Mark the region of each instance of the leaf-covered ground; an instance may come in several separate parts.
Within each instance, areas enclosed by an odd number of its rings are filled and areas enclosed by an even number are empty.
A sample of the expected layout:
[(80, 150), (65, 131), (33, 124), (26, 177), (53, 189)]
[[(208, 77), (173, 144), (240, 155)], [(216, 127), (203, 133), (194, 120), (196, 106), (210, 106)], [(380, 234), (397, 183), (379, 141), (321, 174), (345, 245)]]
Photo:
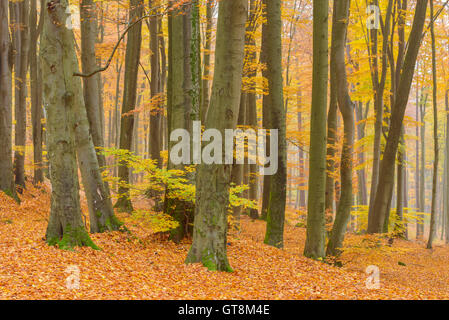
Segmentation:
[[(118, 233), (92, 235), (93, 241), (103, 249), (99, 252), (88, 248), (78, 248), (73, 252), (50, 247), (43, 241), (49, 212), (49, 189), (38, 190), (29, 186), (19, 206), (4, 195), (0, 195), (0, 299), (433, 299), (440, 298), (449, 299), (449, 247), (438, 246), (433, 250), (425, 250), (423, 243), (396, 240), (390, 248), (386, 241), (360, 236), (350, 236), (347, 242), (347, 248), (342, 258), (343, 267), (337, 267), (305, 258), (302, 254), (305, 237), (305, 229), (286, 226), (285, 249), (279, 250), (263, 244), (264, 222), (242, 218), (242, 233), (230, 236), (228, 248), (229, 261), (236, 272), (230, 273), (210, 272), (200, 265), (187, 265), (183, 263), (190, 243), (176, 245), (156, 237), (147, 229), (122, 215), (133, 235)], [(367, 277), (365, 270), (368, 265), (377, 265), (380, 269), (380, 289), (367, 289), (365, 282)], [(80, 268), (80, 289), (70, 290), (66, 288), (67, 268), (74, 264)]]

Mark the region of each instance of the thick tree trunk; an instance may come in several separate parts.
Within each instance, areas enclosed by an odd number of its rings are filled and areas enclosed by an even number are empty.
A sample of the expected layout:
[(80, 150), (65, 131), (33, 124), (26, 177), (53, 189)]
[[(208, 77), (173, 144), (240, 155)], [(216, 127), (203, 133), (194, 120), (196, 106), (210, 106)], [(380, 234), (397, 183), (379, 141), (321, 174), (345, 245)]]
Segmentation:
[[(120, 129), (120, 149), (131, 150), (134, 124), (134, 116), (133, 111), (135, 110), (137, 95), (137, 82), (140, 58), (142, 31), (142, 23), (138, 22), (128, 33), (128, 40), (126, 48), (124, 90), (123, 96), (122, 115)], [(133, 210), (128, 187), (125, 185), (129, 183), (129, 169), (125, 162), (120, 162), (119, 167), (118, 174), (121, 184), (119, 188), (119, 193), (120, 197), (115, 205), (118, 210), (126, 212), (131, 212)], [(130, 23), (137, 21), (143, 14), (143, 0), (130, 0), (129, 19)]]
[(77, 70), (73, 63), (77, 58), (75, 53), (73, 32), (66, 28), (66, 9), (68, 5), (67, 0), (62, 0), (57, 3), (47, 0), (45, 4), (46, 14), (41, 44), (41, 57), (42, 65), (44, 98), (47, 114), (47, 126), (48, 130), (47, 141), (49, 150), (50, 168), (50, 179), (52, 184), (51, 207), (51, 212), (46, 234), (46, 241), (51, 245), (58, 244), (60, 248), (67, 249), (77, 246), (89, 246), (93, 248), (97, 248), (90, 238), (84, 226), (81, 214), (75, 146), (76, 106), (81, 101), (81, 84), (78, 78), (73, 77), (73, 73)]
[(389, 200), (393, 191), (395, 162), (398, 145), (402, 128), (402, 124), (408, 100), (418, 54), (421, 42), (423, 29), (425, 21), (427, 5), (428, 0), (418, 0), (416, 6), (415, 15), (409, 40), (407, 53), (402, 68), (401, 77), (398, 88), (399, 93), (395, 100), (395, 104), (392, 110), (389, 132), (383, 157), (380, 167), (379, 181), (375, 196), (373, 208), (374, 213), (368, 225), (368, 233), (381, 233), (387, 213)]
[(313, 70), (312, 93), (311, 121), (309, 171), (308, 205), (307, 228), (307, 237), (304, 251), (304, 255), (308, 257), (317, 259), (325, 257), (325, 196), (326, 174), (326, 117), (327, 101), (328, 73), (328, 18), (329, 0), (319, 0), (313, 2)]
[(14, 180), (12, 158), (12, 80), (13, 50), (9, 32), (8, 5), (8, 0), (0, 0), (0, 120), (0, 148), (2, 151), (0, 154), (0, 190), (12, 197), (17, 198)]
[(348, 91), (348, 85), (346, 71), (345, 54), (345, 50), (347, 34), (347, 28), (349, 21), (350, 0), (342, 0), (334, 3), (331, 52), (331, 61), (334, 60), (335, 66), (336, 87), (338, 105), (343, 118), (344, 126), (344, 133), (341, 160), (340, 168), (341, 180), (341, 193), (335, 220), (331, 233), (327, 248), (327, 254), (335, 256), (339, 254), (339, 249), (342, 246), (347, 225), (350, 219), (350, 214), (352, 207), (352, 180), (353, 158), (354, 128), (354, 105), (351, 100)]
[[(240, 102), (244, 53), (245, 33), (245, 24), (247, 19), (248, 5), (247, 0), (221, 0), (219, 4), (215, 61), (215, 72), (209, 109), (207, 115), (206, 128), (218, 129), (224, 138), (224, 129), (235, 129), (237, 122), (238, 110)], [(186, 259), (186, 263), (202, 262), (209, 270), (232, 271), (227, 258), (227, 214), (229, 203), (229, 191), (232, 166), (224, 164), (200, 164), (197, 170), (195, 221), (193, 236), (193, 243)]]

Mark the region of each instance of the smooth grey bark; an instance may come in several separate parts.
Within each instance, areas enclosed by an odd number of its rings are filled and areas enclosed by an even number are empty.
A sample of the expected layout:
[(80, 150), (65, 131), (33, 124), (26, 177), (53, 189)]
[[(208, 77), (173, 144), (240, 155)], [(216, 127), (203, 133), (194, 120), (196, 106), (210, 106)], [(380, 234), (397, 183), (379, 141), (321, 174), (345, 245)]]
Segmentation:
[[(124, 84), (123, 101), (121, 114), (120, 137), (120, 149), (131, 150), (134, 124), (134, 113), (137, 97), (137, 81), (139, 68), (142, 34), (142, 22), (140, 21), (127, 33), (127, 40), (125, 62), (125, 73)], [(118, 192), (120, 196), (114, 207), (120, 211), (127, 212), (132, 212), (133, 208), (129, 193), (129, 188), (125, 185), (129, 183), (129, 169), (125, 162), (120, 162), (118, 172), (121, 184)], [(129, 17), (129, 22), (134, 24), (143, 14), (143, 0), (130, 0)]]
[(328, 80), (328, 18), (329, 0), (318, 0), (313, 2), (313, 69), (312, 92), (311, 123), (310, 138), (311, 136), (309, 167), (308, 208), (307, 225), (307, 232), (304, 255), (311, 258), (318, 259), (325, 257), (325, 196), (326, 174), (326, 119)]
[[(248, 2), (244, 0), (220, 0), (219, 7), (215, 60), (215, 70), (210, 103), (205, 125), (206, 129), (213, 128), (219, 130), (224, 137), (224, 129), (236, 129), (241, 92), (245, 36), (245, 27), (248, 11)], [(195, 263), (200, 262), (210, 270), (232, 271), (227, 258), (227, 215), (229, 203), (229, 192), (232, 166), (224, 164), (213, 164), (209, 165), (202, 163), (197, 170), (195, 219), (194, 223), (193, 242), (186, 259), (186, 263)]]
[(51, 245), (58, 244), (61, 249), (68, 249), (77, 246), (89, 246), (98, 249), (91, 240), (84, 226), (81, 214), (79, 193), (78, 170), (76, 159), (76, 152), (75, 133), (77, 104), (82, 102), (80, 79), (72, 77), (77, 68), (73, 64), (76, 58), (73, 32), (66, 27), (66, 9), (68, 5), (67, 0), (62, 0), (57, 3), (47, 0), (45, 4), (46, 12), (44, 27), (41, 42), (40, 54), (42, 66), (44, 102), (47, 113), (47, 126), (48, 130), (47, 137), (50, 165), (50, 179), (52, 187), (50, 216), (46, 234), (46, 241)]
[(12, 197), (16, 197), (16, 192), (13, 173), (12, 152), (12, 77), (13, 55), (11, 39), (9, 30), (8, 7), (8, 0), (0, 0), (0, 148), (2, 151), (0, 154), (0, 189), (8, 195)]
[(271, 183), (269, 203), (267, 213), (267, 223), (264, 243), (279, 248), (283, 248), (283, 238), (285, 218), (287, 171), (286, 119), (286, 112), (284, 107), (283, 90), (282, 61), (282, 46), (281, 37), (282, 31), (281, 8), (281, 0), (263, 0), (266, 7), (267, 22), (263, 30), (266, 34), (267, 55), (266, 56), (268, 80), (268, 93), (267, 98), (270, 110), (270, 129), (278, 129), (278, 170), (271, 178)]

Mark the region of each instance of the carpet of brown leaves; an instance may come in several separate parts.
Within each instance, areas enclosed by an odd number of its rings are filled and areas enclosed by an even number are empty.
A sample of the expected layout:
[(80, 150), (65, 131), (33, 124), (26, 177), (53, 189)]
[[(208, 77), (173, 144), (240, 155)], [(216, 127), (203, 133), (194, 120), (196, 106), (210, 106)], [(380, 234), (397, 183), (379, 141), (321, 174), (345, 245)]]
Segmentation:
[[(49, 197), (48, 188), (38, 189), (29, 186), (19, 206), (4, 195), (0, 195), (0, 299), (424, 299), (449, 298), (449, 267), (449, 247), (438, 246), (433, 250), (426, 250), (421, 242), (396, 241), (391, 247), (385, 246), (370, 248), (359, 245), (366, 242), (362, 236), (349, 236), (348, 249), (343, 255), (343, 267), (336, 267), (302, 257), (305, 232), (303, 228), (286, 227), (285, 240), (285, 249), (280, 250), (264, 245), (263, 240), (265, 226), (263, 222), (242, 218), (242, 233), (230, 235), (228, 250), (229, 259), (235, 273), (210, 272), (200, 265), (185, 265), (183, 262), (189, 248), (189, 242), (177, 245), (154, 237), (149, 230), (127, 221), (127, 226), (133, 234), (113, 233), (92, 235), (92, 239), (103, 249), (98, 252), (89, 248), (78, 248), (73, 252), (50, 247), (43, 241), (49, 212)], [(367, 289), (365, 283), (367, 276), (364, 271), (368, 265), (377, 265), (380, 269), (380, 289)], [(67, 268), (74, 264), (80, 268), (80, 289), (70, 290), (66, 288)], [(128, 220), (122, 214), (121, 219)]]

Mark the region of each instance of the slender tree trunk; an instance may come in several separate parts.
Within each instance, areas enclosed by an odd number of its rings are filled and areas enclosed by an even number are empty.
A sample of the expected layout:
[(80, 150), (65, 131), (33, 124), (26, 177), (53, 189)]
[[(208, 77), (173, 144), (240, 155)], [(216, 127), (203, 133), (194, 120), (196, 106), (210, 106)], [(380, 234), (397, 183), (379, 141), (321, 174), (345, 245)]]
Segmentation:
[[(149, 18), (150, 43), (151, 59), (150, 57), (151, 69), (151, 78), (150, 91), (153, 104), (150, 113), (150, 136), (149, 138), (150, 158), (156, 161), (158, 168), (162, 168), (161, 148), (162, 144), (161, 141), (163, 133), (161, 129), (162, 122), (163, 106), (161, 103), (161, 99), (160, 95), (162, 94), (161, 85), (161, 79), (159, 45), (159, 37), (158, 33), (163, 31), (159, 29), (159, 17), (155, 16)], [(149, 5), (151, 9), (155, 4), (155, 0), (149, 0)]]
[(427, 248), (432, 249), (434, 239), (436, 236), (437, 227), (436, 223), (437, 219), (437, 207), (436, 209), (437, 201), (437, 191), (438, 173), (439, 153), (438, 130), (438, 125), (437, 90), (437, 81), (436, 58), (436, 49), (435, 36), (434, 25), (435, 25), (433, 17), (434, 17), (434, 6), (433, 1), (430, 1), (430, 15), (432, 18), (430, 25), (431, 32), (432, 52), (432, 67), (433, 89), (433, 112), (434, 120), (433, 118), (434, 134), (434, 163), (432, 185), (431, 215), (430, 221), (429, 240), (428, 238)]
[(13, 55), (13, 50), (9, 31), (8, 4), (8, 0), (0, 0), (0, 120), (0, 147), (2, 151), (0, 154), (0, 189), (8, 195), (17, 199), (13, 173), (12, 152), (12, 77)]
[[(366, 174), (364, 165), (365, 161), (365, 153), (362, 149), (357, 152), (358, 166), (363, 166), (363, 168), (357, 170), (358, 182), (358, 205), (364, 206), (368, 204), (368, 198), (366, 184)], [(359, 141), (365, 138), (365, 131), (366, 123), (362, 121), (367, 118), (370, 103), (368, 102), (366, 106), (365, 110), (363, 110), (363, 103), (359, 101), (359, 104), (356, 108), (356, 121), (358, 122), (357, 129), (357, 137)]]
[[(384, 93), (388, 67), (387, 51), (390, 32), (390, 24), (393, 6), (393, 0), (389, 0), (385, 18), (382, 47), (382, 60), (381, 58), (382, 69), (379, 80), (378, 59), (378, 30), (374, 29), (370, 30), (372, 45), (370, 54), (373, 56), (371, 65), (372, 71), (372, 77), (374, 93), (374, 101), (376, 118), (375, 123), (375, 128), (373, 152), (373, 164), (371, 184), (368, 220), (368, 225), (372, 224), (376, 214), (373, 209), (374, 200), (376, 195), (376, 191), (378, 186), (380, 172), (381, 146), (381, 141), (384, 119), (383, 120), (384, 104), (383, 95)], [(378, 1), (376, 0), (374, 5), (378, 5)]]
[(342, 0), (334, 3), (332, 34), (331, 62), (333, 59), (335, 64), (336, 87), (338, 105), (343, 118), (344, 126), (344, 133), (341, 160), (340, 168), (341, 180), (341, 193), (335, 220), (331, 233), (327, 248), (327, 254), (335, 256), (339, 254), (339, 249), (342, 246), (347, 225), (350, 219), (350, 214), (352, 206), (352, 180), (353, 158), (354, 128), (354, 105), (350, 98), (348, 91), (348, 85), (346, 71), (345, 54), (345, 50), (347, 35), (347, 28), (349, 21), (350, 0)]
[(445, 195), (446, 199), (445, 204), (445, 223), (446, 221), (445, 228), (445, 243), (448, 244), (449, 242), (449, 182), (448, 184), (449, 176), (449, 89), (446, 90), (445, 99), (446, 121), (446, 146), (445, 150), (446, 168), (445, 166), (446, 174), (446, 188)]
[[(31, 1), (30, 6), (30, 14), (29, 18), (30, 36), (29, 61), (30, 69), (30, 84), (31, 104), (31, 108), (33, 144), (33, 155), (34, 173), (33, 184), (37, 185), (43, 183), (44, 179), (43, 164), (43, 152), (42, 103), (41, 95), (42, 89), (42, 83), (40, 80), (40, 75), (41, 71), (38, 62), (37, 47), (37, 43), (43, 24), (43, 19), (45, 10), (41, 9), (39, 23), (37, 20), (37, 9), (36, 5), (37, 1)], [(43, 8), (44, 1), (41, 1), (41, 8)]]
[(66, 249), (78, 246), (88, 246), (97, 249), (84, 227), (81, 214), (76, 157), (75, 130), (76, 123), (75, 114), (77, 110), (76, 104), (82, 101), (80, 80), (72, 75), (77, 69), (73, 63), (77, 58), (75, 52), (73, 32), (65, 27), (67, 0), (62, 0), (57, 3), (53, 1), (45, 0), (45, 6), (47, 10), (41, 43), (41, 59), (42, 63), (44, 99), (46, 105), (48, 130), (47, 141), (49, 150), (50, 168), (50, 178), (52, 187), (50, 216), (46, 234), (46, 241), (51, 245), (58, 244), (60, 248)]
[(265, 243), (278, 248), (283, 248), (283, 240), (286, 200), (287, 165), (286, 126), (286, 116), (283, 102), (282, 53), (281, 32), (282, 34), (281, 4), (281, 0), (265, 0), (267, 18), (267, 22), (263, 30), (266, 34), (267, 55), (266, 55), (268, 79), (268, 95), (267, 97), (271, 112), (270, 116), (271, 122), (271, 129), (279, 130), (278, 137), (278, 170), (271, 178), (271, 186), (269, 202), (267, 214), (267, 224), (265, 238)]
[[(219, 130), (223, 137), (225, 129), (235, 129), (237, 122), (238, 111), (241, 93), (243, 61), (244, 57), (245, 25), (247, 19), (248, 5), (247, 0), (220, 0), (219, 5), (215, 62), (215, 73), (210, 104), (205, 125), (207, 129), (212, 128)], [(227, 214), (229, 202), (229, 191), (232, 165), (220, 164), (200, 164), (197, 170), (197, 178), (195, 219), (192, 245), (186, 259), (186, 263), (202, 262), (209, 270), (232, 271), (227, 258)]]
[[(120, 129), (120, 149), (131, 150), (134, 124), (134, 116), (133, 111), (135, 110), (137, 95), (137, 84), (140, 56), (141, 43), (142, 23), (138, 22), (128, 33), (128, 40), (126, 48), (124, 90), (123, 96), (122, 115)], [(130, 213), (133, 209), (129, 193), (129, 188), (125, 185), (129, 183), (129, 169), (125, 162), (120, 162), (119, 167), (118, 174), (121, 184), (119, 188), (119, 193), (120, 197), (115, 205), (118, 210)], [(136, 21), (143, 15), (143, 0), (130, 0), (129, 18), (130, 24)]]
[[(334, 178), (336, 169), (335, 158), (337, 150), (337, 113), (338, 109), (337, 92), (337, 82), (335, 61), (331, 58), (330, 63), (330, 93), (329, 108), (327, 118), (327, 144), (326, 167), (326, 188), (325, 199), (326, 223), (332, 223), (335, 207), (335, 185), (336, 183)], [(332, 53), (333, 48), (331, 48), (331, 57)]]
[(394, 173), (396, 156), (404, 115), (408, 100), (418, 54), (421, 42), (423, 29), (425, 21), (427, 5), (428, 0), (418, 0), (416, 5), (414, 21), (410, 35), (407, 51), (402, 68), (401, 77), (398, 88), (399, 95), (397, 97), (392, 111), (390, 123), (390, 128), (383, 156), (380, 167), (379, 181), (375, 196), (372, 219), (369, 221), (367, 233), (382, 233), (384, 222), (387, 215), (389, 200), (393, 191), (394, 179)]
[(203, 124), (206, 119), (208, 109), (210, 100), (209, 98), (210, 92), (210, 88), (211, 62), (212, 37), (213, 19), (213, 13), (215, 6), (215, 0), (208, 0), (206, 3), (206, 24), (205, 41), (203, 59), (203, 69), (202, 92), (201, 120)]
[(310, 135), (311, 139), (309, 165), (308, 211), (307, 222), (307, 234), (304, 255), (308, 257), (317, 259), (325, 257), (325, 194), (326, 172), (326, 120), (328, 75), (328, 18), (329, 0), (318, 0), (313, 2), (313, 69), (312, 92), (311, 123), (311, 131)]
[(418, 215), (420, 219), (417, 226), (417, 234), (416, 238), (421, 240), (424, 235), (424, 213), (426, 209), (426, 203), (425, 199), (426, 187), (425, 179), (426, 165), (425, 140), (425, 134), (426, 128), (425, 115), (427, 104), (427, 93), (424, 97), (423, 87), (421, 90), (421, 96), (419, 104), (421, 125), (420, 134), (421, 153), (420, 156), (420, 177), (419, 181), (420, 185), (419, 188), (419, 192), (420, 214)]
[(15, 182), (17, 187), (25, 188), (25, 157), (26, 135), (26, 108), (27, 86), (28, 56), (29, 58), (29, 20), (30, 0), (24, 0), (12, 4), (15, 20), (11, 21), (14, 25), (14, 45), (16, 53), (16, 57), (14, 66), (15, 70), (15, 100), (15, 142), (16, 150), (14, 154), (14, 160)]

